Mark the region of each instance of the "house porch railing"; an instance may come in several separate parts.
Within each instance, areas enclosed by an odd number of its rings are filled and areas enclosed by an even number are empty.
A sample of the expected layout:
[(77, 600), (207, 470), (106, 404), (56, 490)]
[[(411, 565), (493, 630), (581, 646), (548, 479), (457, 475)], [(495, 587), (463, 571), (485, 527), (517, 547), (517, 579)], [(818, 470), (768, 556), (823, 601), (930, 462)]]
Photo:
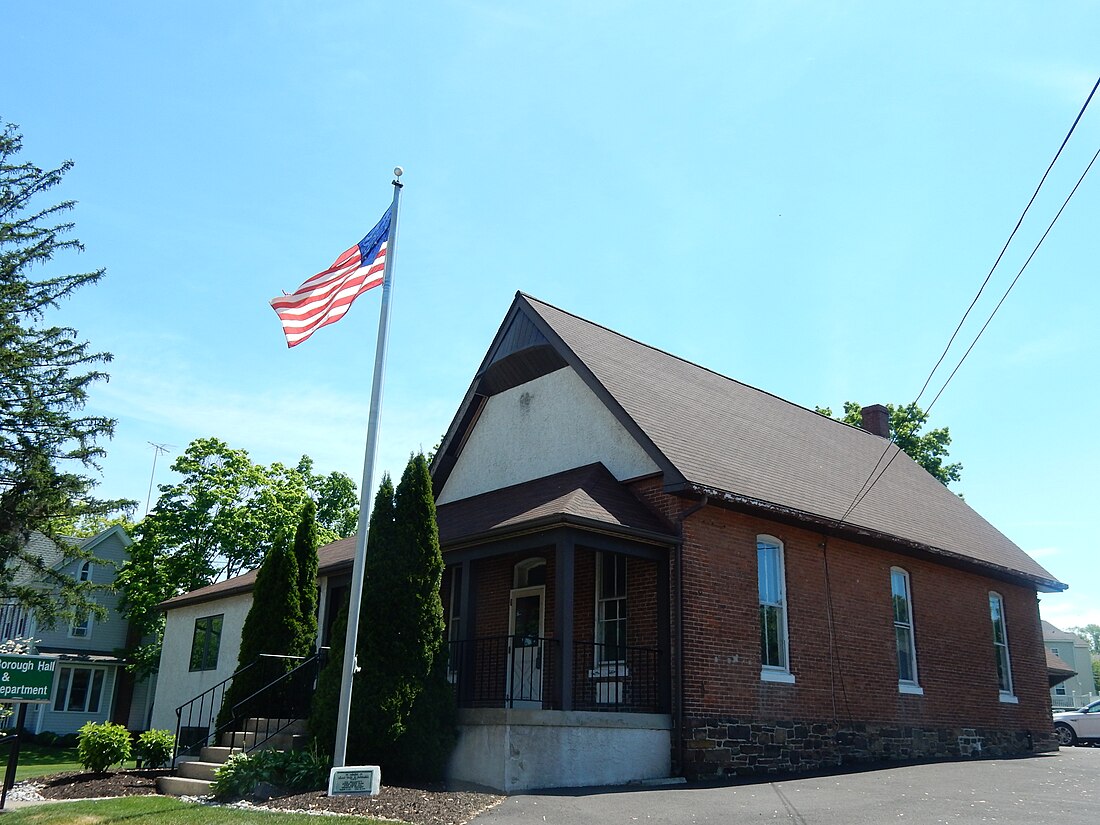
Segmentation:
[[(557, 639), (525, 636), (500, 636), (450, 642), (449, 677), (455, 689), (458, 706), (468, 708), (525, 708), (562, 709), (563, 665), (561, 645)], [(570, 710), (650, 713), (662, 711), (659, 688), (659, 651), (655, 648), (602, 645), (591, 641), (576, 641), (570, 652)]]

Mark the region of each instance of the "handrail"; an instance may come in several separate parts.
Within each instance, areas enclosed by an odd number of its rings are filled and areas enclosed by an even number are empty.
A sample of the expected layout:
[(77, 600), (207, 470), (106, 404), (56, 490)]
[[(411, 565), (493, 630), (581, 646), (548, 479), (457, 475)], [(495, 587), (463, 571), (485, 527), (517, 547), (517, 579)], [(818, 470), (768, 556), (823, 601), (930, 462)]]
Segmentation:
[[(175, 768), (180, 749), (180, 734), (183, 727), (183, 713), (186, 708), (188, 715), (188, 722), (198, 721), (197, 725), (187, 727), (202, 727), (208, 729), (215, 718), (215, 704), (219, 708), (229, 684), (239, 675), (255, 667), (264, 659), (303, 659), (304, 657), (287, 656), (275, 654), (260, 654), (255, 660), (240, 668), (228, 677), (187, 702), (176, 708), (177, 723), (175, 741), (173, 749), (172, 768)], [(229, 726), (224, 725), (215, 728), (199, 741), (188, 744), (188, 748), (201, 747), (213, 740)], [(194, 706), (198, 703), (198, 718), (196, 721)], [(220, 689), (220, 696), (215, 695)]]
[[(296, 666), (233, 706), (230, 716), (230, 725), (242, 716), (242, 708), (267, 694), (277, 695), (278, 689), (307, 668), (313, 669), (313, 681), (317, 677), (324, 657), (329, 648), (322, 648), (303, 660)], [(259, 739), (260, 727), (258, 717), (255, 730), (249, 731), (246, 727), (243, 733), (254, 733), (253, 743), (243, 748), (246, 753), (261, 747), (275, 736), (289, 728), (298, 717), (288, 716), (275, 717), (277, 724), (274, 730), (271, 729), (272, 718), (266, 718), (264, 727), (265, 737)], [(303, 658), (285, 656), (280, 658), (299, 659)], [(283, 708), (289, 711), (296, 711), (298, 708)]]

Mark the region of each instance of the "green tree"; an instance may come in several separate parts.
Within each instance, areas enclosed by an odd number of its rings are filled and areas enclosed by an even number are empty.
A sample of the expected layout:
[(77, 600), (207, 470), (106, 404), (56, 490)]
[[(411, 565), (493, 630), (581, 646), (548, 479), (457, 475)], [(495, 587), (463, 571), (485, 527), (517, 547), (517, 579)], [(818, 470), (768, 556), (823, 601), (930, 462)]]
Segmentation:
[(303, 505), (301, 517), (294, 536), (293, 552), (296, 562), (298, 578), (296, 585), (298, 596), (300, 621), (297, 642), (290, 646), (289, 654), (297, 656), (309, 656), (314, 650), (318, 631), (317, 612), (318, 608), (317, 589), (318, 557), (317, 553), (318, 543), (316, 519), (317, 506), (312, 499), (307, 499)]
[(1070, 627), (1069, 631), (1076, 634), (1088, 642), (1091, 653), (1096, 654), (1100, 654), (1100, 624), (1092, 623), (1078, 627)]
[[(922, 434), (922, 430), (928, 419), (928, 414), (914, 403), (902, 406), (886, 405), (889, 414), (891, 439), (903, 451), (945, 486), (961, 479), (962, 463), (946, 463), (951, 438), (948, 427), (937, 428)], [(862, 427), (862, 404), (850, 401), (844, 403), (844, 414), (835, 418), (854, 427)], [(815, 412), (830, 417), (834, 417), (830, 407), (816, 407)]]
[(82, 414), (91, 387), (108, 376), (97, 366), (111, 361), (110, 353), (93, 351), (74, 328), (51, 325), (48, 313), (82, 287), (96, 283), (104, 276), (104, 269), (78, 274), (56, 274), (54, 260), (84, 250), (64, 216), (76, 205), (71, 199), (43, 206), (41, 200), (73, 166), (70, 160), (50, 171), (18, 159), (23, 141), (16, 125), (0, 123), (0, 569), (16, 564), (32, 575), (0, 577), (0, 600), (17, 602), (33, 610), (42, 627), (87, 612), (100, 614), (88, 588), (78, 586), (26, 547), (35, 530), (58, 543), (70, 559), (89, 557), (61, 539), (55, 526), (80, 517), (111, 512), (132, 502), (98, 500), (91, 494), (96, 482), (85, 472), (96, 469), (105, 449), (100, 444), (111, 436), (116, 421), (105, 417)]
[[(428, 464), (423, 454), (411, 457), (395, 493), (388, 475), (379, 486), (371, 516), (357, 656), (361, 671), (355, 676), (347, 754), (350, 764), (381, 764), (388, 775), (399, 778), (440, 778), (455, 739), (455, 714), (453, 693), (446, 677), (447, 655), (440, 590), (443, 569)], [(334, 735), (342, 651), (334, 638), (333, 656), (315, 696), (311, 726), (321, 747), (331, 747)]]
[(274, 541), (299, 523), (301, 509), (306, 500), (314, 500), (318, 511), (328, 513), (332, 520), (326, 523), (314, 522), (314, 543), (335, 540), (347, 517), (349, 488), (354, 496), (354, 483), (341, 472), (322, 477), (312, 474), (312, 461), (304, 455), (296, 468), (274, 463), (267, 467), (252, 462), (246, 450), (232, 448), (217, 438), (195, 439), (172, 465), (172, 470), (184, 476), (178, 483), (160, 485), (160, 496), (153, 510), (136, 528), (130, 558), (117, 579), (122, 592), (121, 608), (146, 643), (129, 651), (132, 669), (145, 673), (157, 667), (164, 618), (156, 606), (166, 599), (255, 568), (274, 546)]
[(1094, 690), (1100, 694), (1100, 657), (1094, 655), (1092, 659), (1092, 668), (1094, 683)]
[[(242, 628), (237, 670), (241, 671), (229, 686), (222, 704), (219, 725), (229, 721), (234, 705), (246, 699), (294, 666), (293, 660), (260, 660), (261, 653), (283, 656), (297, 655), (302, 646), (302, 618), (300, 610), (299, 571), (289, 532), (285, 530), (269, 551), (258, 571), (252, 594), (252, 603)], [(280, 715), (278, 704), (282, 696), (270, 696), (264, 705), (248, 708), (246, 716)]]

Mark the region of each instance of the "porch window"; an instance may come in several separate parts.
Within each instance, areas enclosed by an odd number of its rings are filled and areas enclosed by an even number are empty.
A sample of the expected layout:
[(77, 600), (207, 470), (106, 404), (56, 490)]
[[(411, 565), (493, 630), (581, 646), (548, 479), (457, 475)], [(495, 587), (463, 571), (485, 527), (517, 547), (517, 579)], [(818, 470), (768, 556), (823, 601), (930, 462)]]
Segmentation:
[(758, 574), (761, 650), (761, 678), (766, 681), (793, 682), (795, 677), (789, 672), (788, 641), (783, 550), (782, 541), (770, 536), (762, 535), (757, 537)]
[(596, 664), (625, 662), (626, 654), (627, 590), (627, 561), (624, 555), (610, 553), (598, 553), (596, 569)]
[(899, 684), (899, 691), (905, 693), (922, 693), (917, 681), (915, 640), (911, 601), (910, 581), (909, 574), (901, 568), (891, 568), (891, 585)]
[(106, 668), (66, 667), (59, 667), (58, 684), (54, 700), (54, 710), (88, 713), (99, 713), (106, 675)]
[(462, 565), (456, 565), (450, 568), (450, 585), (448, 619), (447, 628), (449, 645), (448, 672), (448, 680), (452, 683), (456, 682), (458, 677), (458, 652), (453, 643), (460, 641), (462, 637), (461, 628), (462, 598)]
[(217, 668), (218, 655), (224, 614), (203, 617), (196, 620), (194, 629), (189, 668), (191, 672), (198, 671), (213, 670)]
[(990, 592), (989, 596), (995, 657), (999, 692), (1001, 701), (1013, 703), (1018, 701), (1013, 694), (1010, 660), (1004, 614), (1003, 598), (995, 592)]

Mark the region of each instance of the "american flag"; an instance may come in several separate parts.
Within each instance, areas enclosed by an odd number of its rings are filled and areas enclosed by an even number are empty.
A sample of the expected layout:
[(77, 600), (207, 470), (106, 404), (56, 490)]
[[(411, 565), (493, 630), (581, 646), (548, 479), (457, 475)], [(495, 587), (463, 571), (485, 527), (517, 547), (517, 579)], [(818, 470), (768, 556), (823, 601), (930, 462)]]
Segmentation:
[(308, 279), (293, 293), (275, 297), (269, 302), (280, 318), (288, 347), (293, 347), (309, 338), (319, 327), (336, 322), (346, 314), (355, 298), (383, 282), (385, 262), (393, 208), (392, 205), (372, 230), (357, 244), (341, 254), (331, 266)]

